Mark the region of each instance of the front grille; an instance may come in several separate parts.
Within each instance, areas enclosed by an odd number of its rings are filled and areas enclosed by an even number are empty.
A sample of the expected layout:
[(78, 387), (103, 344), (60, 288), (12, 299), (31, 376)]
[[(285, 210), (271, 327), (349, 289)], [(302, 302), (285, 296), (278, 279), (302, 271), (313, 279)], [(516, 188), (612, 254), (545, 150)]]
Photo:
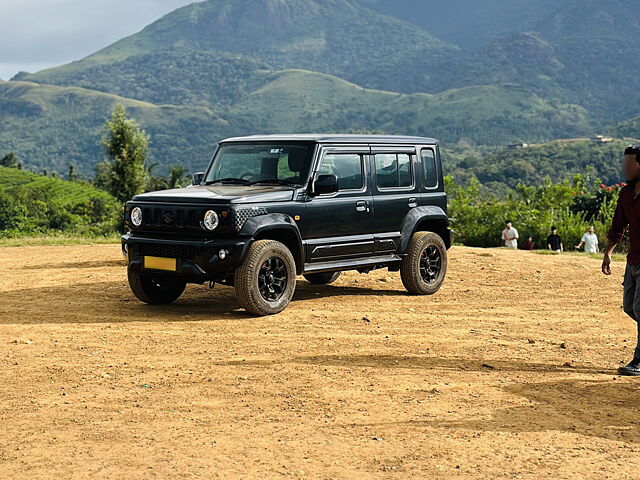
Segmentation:
[(171, 207), (156, 207), (144, 206), (143, 209), (143, 227), (149, 227), (160, 228), (169, 230), (174, 229), (183, 230), (200, 229), (201, 209), (195, 208)]
[(198, 249), (192, 246), (172, 245), (140, 243), (138, 248), (140, 255), (169, 258), (186, 259), (194, 259), (198, 253)]

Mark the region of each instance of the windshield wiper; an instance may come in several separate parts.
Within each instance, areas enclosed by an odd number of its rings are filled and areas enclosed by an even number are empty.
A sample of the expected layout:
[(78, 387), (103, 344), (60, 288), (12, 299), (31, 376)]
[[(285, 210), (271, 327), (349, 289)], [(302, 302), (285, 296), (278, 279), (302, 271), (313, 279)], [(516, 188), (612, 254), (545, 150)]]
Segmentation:
[(259, 180), (248, 183), (247, 185), (258, 185), (260, 184), (271, 185), (296, 186), (299, 186), (299, 184), (288, 180), (274, 179), (267, 179), (263, 180)]
[(228, 178), (224, 178), (212, 181), (205, 183), (205, 185), (221, 184), (229, 184), (250, 185), (248, 184), (252, 183), (245, 179), (238, 178), (232, 177), (226, 177)]

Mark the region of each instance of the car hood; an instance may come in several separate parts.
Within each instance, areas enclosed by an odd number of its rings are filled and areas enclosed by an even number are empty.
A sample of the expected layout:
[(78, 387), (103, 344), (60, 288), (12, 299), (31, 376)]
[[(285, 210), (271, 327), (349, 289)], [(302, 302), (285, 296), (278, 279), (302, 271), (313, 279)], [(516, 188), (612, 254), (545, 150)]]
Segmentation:
[(246, 186), (226, 185), (202, 186), (174, 189), (146, 193), (135, 196), (133, 201), (149, 203), (155, 202), (178, 203), (228, 204), (235, 203), (261, 203), (285, 201), (291, 201), (295, 191), (295, 187), (263, 185)]

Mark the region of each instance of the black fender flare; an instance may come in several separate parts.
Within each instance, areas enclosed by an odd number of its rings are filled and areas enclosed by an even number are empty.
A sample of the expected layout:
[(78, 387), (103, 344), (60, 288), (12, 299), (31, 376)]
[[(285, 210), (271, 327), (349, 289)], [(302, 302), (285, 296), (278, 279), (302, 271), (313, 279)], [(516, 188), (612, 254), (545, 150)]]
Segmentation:
[(401, 230), (400, 249), (400, 253), (405, 253), (412, 236), (417, 230), (418, 226), (424, 222), (436, 222), (444, 226), (444, 231), (440, 232), (443, 236), (443, 240), (448, 250), (451, 245), (448, 216), (442, 208), (437, 206), (419, 206), (410, 210), (406, 216)]
[[(242, 256), (243, 259), (247, 248), (251, 245), (256, 238), (269, 232), (285, 231), (290, 235), (295, 236), (295, 248), (290, 248), (295, 261), (298, 274), (302, 272), (304, 264), (302, 237), (298, 227), (296, 223), (289, 215), (277, 213), (269, 213), (248, 218), (243, 225), (239, 233), (240, 236), (249, 237), (253, 240), (249, 241)], [(274, 239), (278, 239), (276, 234)]]

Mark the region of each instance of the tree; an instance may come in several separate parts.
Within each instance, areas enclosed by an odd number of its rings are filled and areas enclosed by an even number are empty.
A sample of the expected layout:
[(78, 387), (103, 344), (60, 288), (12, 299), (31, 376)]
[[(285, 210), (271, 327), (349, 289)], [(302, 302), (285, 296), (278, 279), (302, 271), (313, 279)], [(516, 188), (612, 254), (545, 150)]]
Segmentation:
[(167, 184), (168, 184), (168, 188), (180, 188), (188, 184), (188, 178), (187, 171), (184, 167), (180, 165), (175, 166), (171, 167)]
[(68, 170), (67, 179), (70, 181), (76, 181), (80, 179), (80, 177), (78, 173), (77, 173), (73, 164), (69, 164), (68, 166)]
[(110, 191), (111, 184), (112, 162), (107, 160), (98, 163), (95, 167), (95, 175), (92, 182), (95, 186), (101, 189), (106, 191)]
[(159, 165), (156, 161), (154, 163), (147, 165), (147, 182), (146, 191), (155, 191), (164, 190), (168, 188), (167, 180), (162, 176), (158, 176), (154, 175), (154, 171)]
[(17, 156), (14, 152), (10, 152), (0, 159), (0, 166), (11, 168), (21, 169), (22, 165), (18, 160)]
[(117, 104), (113, 111), (111, 119), (105, 126), (107, 133), (102, 139), (102, 145), (110, 161), (110, 173), (109, 190), (120, 202), (125, 202), (145, 190), (147, 172), (145, 165), (148, 152), (149, 139), (146, 133), (139, 128), (135, 120), (127, 118), (126, 110), (123, 105)]

